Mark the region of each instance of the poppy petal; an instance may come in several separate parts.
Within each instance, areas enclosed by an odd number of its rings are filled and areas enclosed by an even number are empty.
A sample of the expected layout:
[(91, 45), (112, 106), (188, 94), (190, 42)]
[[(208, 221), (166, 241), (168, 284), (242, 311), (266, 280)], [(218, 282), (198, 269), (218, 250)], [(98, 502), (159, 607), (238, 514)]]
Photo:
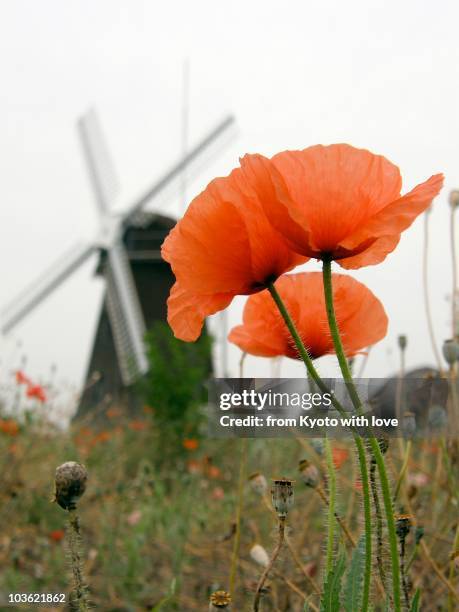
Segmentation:
[[(369, 289), (351, 277), (340, 274), (333, 274), (333, 293), (338, 325), (342, 336), (345, 353), (349, 357), (374, 344), (383, 338), (387, 332), (388, 320), (382, 305)], [(333, 344), (328, 325), (323, 290), (322, 274), (318, 272), (284, 275), (274, 284), (284, 302), (311, 357), (317, 358), (334, 352)], [(244, 351), (254, 355), (269, 357), (281, 355), (297, 359), (298, 352), (268, 290), (248, 297), (244, 310), (243, 324), (233, 329), (228, 339)]]
[(208, 316), (226, 308), (231, 302), (234, 296), (233, 293), (208, 295), (197, 295), (181, 287), (177, 281), (172, 288), (168, 301), (168, 322), (173, 331), (176, 338), (189, 342), (195, 341), (200, 335), (203, 325), (204, 319)]
[[(411, 225), (418, 215), (425, 211), (442, 188), (444, 178), (442, 174), (438, 174), (431, 177), (426, 181), (418, 185), (411, 191), (387, 205), (375, 214), (355, 232), (339, 244), (342, 248), (350, 250), (358, 249), (360, 244), (372, 239), (385, 239), (384, 242), (375, 243), (368, 249), (368, 257), (355, 258), (351, 257), (350, 261), (345, 259), (339, 262), (344, 268), (351, 268), (360, 267), (362, 261), (366, 260), (365, 266), (381, 261), (380, 256), (385, 252), (383, 259), (388, 253), (396, 247), (400, 234)], [(374, 249), (374, 261), (372, 256)]]

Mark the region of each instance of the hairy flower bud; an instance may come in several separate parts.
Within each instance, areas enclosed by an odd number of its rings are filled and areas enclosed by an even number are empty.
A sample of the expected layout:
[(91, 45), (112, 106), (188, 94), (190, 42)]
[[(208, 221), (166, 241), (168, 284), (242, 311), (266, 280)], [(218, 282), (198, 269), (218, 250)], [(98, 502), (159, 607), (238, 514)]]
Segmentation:
[(209, 611), (225, 609), (230, 611), (231, 597), (228, 592), (221, 590), (213, 592), (210, 598)]
[(395, 516), (396, 522), (396, 530), (397, 536), (401, 539), (405, 539), (410, 531), (412, 523), (412, 516), (407, 514), (403, 514)]
[(269, 563), (269, 556), (267, 552), (264, 547), (258, 544), (254, 544), (250, 550), (250, 555), (253, 560), (261, 566), (266, 567)]
[(305, 459), (299, 462), (299, 470), (303, 481), (305, 485), (309, 487), (314, 488), (318, 485), (320, 477), (319, 472), (316, 466)]
[(449, 195), (449, 204), (453, 207), (457, 207), (459, 204), (459, 190), (452, 190)]
[(398, 345), (401, 351), (403, 351), (406, 349), (407, 345), (407, 336), (405, 335), (399, 335), (398, 338)]
[(263, 495), (267, 492), (268, 486), (267, 480), (263, 474), (256, 472), (249, 477), (249, 481), (252, 488), (257, 494)]
[(273, 481), (273, 485), (271, 490), (272, 496), (272, 502), (273, 506), (276, 511), (279, 518), (284, 519), (287, 515), (289, 510), (292, 505), (294, 500), (293, 481), (290, 479), (282, 478), (284, 479), (278, 479)]
[(79, 499), (83, 494), (86, 488), (87, 476), (87, 472), (86, 467), (72, 460), (61, 465), (56, 469), (55, 480), (55, 501), (63, 508), (67, 510), (74, 510)]

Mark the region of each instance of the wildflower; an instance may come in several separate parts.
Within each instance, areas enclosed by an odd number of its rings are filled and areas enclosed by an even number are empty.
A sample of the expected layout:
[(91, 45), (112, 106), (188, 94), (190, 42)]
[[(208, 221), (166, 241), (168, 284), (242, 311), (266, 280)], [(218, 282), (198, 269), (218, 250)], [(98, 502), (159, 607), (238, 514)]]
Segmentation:
[(222, 590), (213, 592), (210, 598), (209, 611), (216, 610), (225, 609), (229, 610), (231, 602), (231, 597), (229, 593)]
[(333, 463), (335, 467), (335, 469), (340, 469), (341, 467), (348, 458), (349, 456), (349, 452), (347, 449), (338, 447), (333, 447), (332, 451), (332, 455)]
[(59, 542), (63, 539), (65, 535), (65, 531), (61, 529), (57, 529), (59, 530), (54, 530), (49, 533), (49, 537), (51, 540), (55, 542)]
[(3, 419), (5, 420), (0, 420), (0, 432), (6, 433), (5, 434), (13, 437), (17, 435), (19, 432), (19, 426), (17, 422), (13, 419)]
[(208, 477), (212, 479), (216, 479), (221, 478), (222, 474), (221, 470), (216, 466), (212, 465), (209, 465), (207, 469), (207, 473)]
[(329, 146), (316, 145), (300, 151), (288, 151), (282, 152), (269, 159), (261, 155), (246, 155), (241, 161), (243, 172), (255, 186), (267, 217), (294, 251), (310, 258), (335, 260), (343, 267), (353, 269), (380, 263), (398, 244), (401, 233), (409, 227), (419, 214), (426, 210), (441, 189), (444, 175), (436, 174), (401, 197), (401, 177), (399, 169), (385, 158), (362, 149), (358, 149), (346, 144), (334, 144)]
[(225, 494), (224, 495), (224, 491), (222, 487), (214, 487), (213, 491), (212, 489), (211, 498), (214, 500), (219, 501), (223, 499)]
[[(334, 274), (333, 290), (339, 327), (343, 336), (344, 348), (348, 357), (353, 355), (383, 338), (387, 331), (388, 320), (382, 305), (372, 292), (361, 283), (348, 276)], [(334, 346), (328, 326), (325, 302), (322, 286), (322, 275), (317, 272), (284, 275), (276, 282), (275, 286), (286, 306), (312, 359), (334, 352)], [(231, 331), (228, 338), (242, 350), (257, 356), (272, 357), (282, 355), (292, 358), (298, 358), (298, 351), (278, 310), (268, 290), (249, 297), (246, 303), (243, 314), (243, 324), (235, 327)]]
[(37, 399), (40, 403), (45, 403), (47, 399), (46, 393), (44, 389), (41, 385), (29, 385), (26, 392), (26, 396), (31, 399)]
[(269, 563), (269, 556), (267, 552), (264, 547), (258, 544), (254, 544), (250, 550), (250, 555), (253, 560), (261, 566), (266, 567)]
[(111, 419), (117, 418), (118, 417), (122, 415), (122, 411), (118, 408), (114, 407), (110, 408), (106, 411), (106, 416)]
[(241, 168), (235, 168), (228, 177), (214, 179), (202, 193), (193, 200), (184, 216), (169, 234), (162, 247), (162, 256), (171, 266), (177, 281), (171, 291), (168, 301), (168, 321), (176, 337), (186, 341), (194, 341), (199, 336), (205, 317), (226, 308), (236, 295), (248, 295), (260, 291), (282, 274), (306, 259), (293, 253), (269, 222), (263, 210), (262, 199), (276, 200), (276, 186), (261, 175), (248, 176)]
[(15, 372), (16, 383), (19, 385), (24, 385), (28, 386), (32, 384), (30, 380), (24, 373), (22, 370), (19, 370)]
[(252, 488), (258, 495), (263, 495), (267, 492), (268, 488), (268, 484), (266, 479), (264, 475), (258, 472), (256, 472), (249, 477), (249, 481)]
[(87, 472), (86, 467), (72, 460), (61, 465), (56, 469), (55, 480), (55, 501), (63, 508), (67, 510), (71, 510), (75, 508), (77, 502), (84, 493), (86, 488), (87, 476)]
[(144, 430), (147, 429), (148, 425), (145, 421), (139, 420), (132, 420), (128, 425), (131, 430), (139, 432)]
[(133, 526), (137, 525), (141, 519), (142, 517), (142, 512), (139, 510), (133, 510), (128, 516), (126, 520), (127, 520), (128, 525)]
[(199, 443), (197, 439), (189, 438), (191, 439), (185, 439), (183, 442), (183, 446), (186, 450), (191, 451), (197, 450), (198, 446), (199, 448)]
[(301, 477), (305, 485), (309, 487), (314, 488), (318, 485), (320, 476), (317, 467), (313, 464), (306, 460), (302, 460), (299, 464), (299, 470), (301, 474)]
[(200, 472), (201, 470), (201, 465), (199, 461), (195, 460), (191, 460), (187, 462), (187, 471), (191, 474), (196, 474)]
[(272, 495), (272, 504), (280, 519), (285, 519), (291, 506), (292, 506), (294, 500), (293, 481), (289, 479), (281, 478), (283, 479), (274, 480), (271, 491)]

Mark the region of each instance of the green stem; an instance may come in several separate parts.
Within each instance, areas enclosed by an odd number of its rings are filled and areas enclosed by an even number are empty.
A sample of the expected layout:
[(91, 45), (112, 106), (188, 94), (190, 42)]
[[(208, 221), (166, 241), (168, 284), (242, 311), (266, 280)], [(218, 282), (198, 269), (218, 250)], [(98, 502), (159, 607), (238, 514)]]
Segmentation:
[[(353, 436), (357, 451), (361, 477), (364, 506), (365, 538), (365, 567), (362, 606), (362, 612), (368, 611), (370, 588), (371, 573), (372, 539), (372, 527), (370, 493), (368, 471), (364, 444), (360, 436), (354, 433)], [(340, 403), (330, 391), (319, 375), (305, 347), (293, 321), (273, 283), (268, 285), (268, 289), (282, 316), (311, 378), (322, 392), (330, 394), (332, 403), (337, 410), (344, 415), (344, 410)]]
[[(392, 571), (393, 595), (394, 612), (401, 612), (400, 570), (394, 514), (389, 483), (383, 456), (378, 442), (374, 436), (370, 436), (369, 441), (372, 453), (377, 465), (381, 486), (388, 530)], [(329, 326), (341, 371), (352, 402), (358, 414), (362, 414), (362, 405), (352, 378), (344, 351), (337, 323), (334, 307), (331, 268), (331, 259), (323, 259), (323, 283)]]
[(328, 577), (333, 568), (334, 541), (335, 539), (335, 512), (336, 490), (336, 476), (334, 468), (332, 451), (329, 439), (326, 437), (324, 442), (325, 448), (328, 477), (328, 532), (327, 543), (326, 566), (326, 577)]
[(235, 533), (230, 568), (229, 587), (231, 595), (234, 599), (236, 580), (236, 573), (238, 562), (240, 544), (241, 530), (241, 519), (243, 507), (244, 488), (247, 457), (247, 449), (248, 439), (244, 437), (241, 441), (240, 456), (239, 475), (237, 501), (235, 528)]

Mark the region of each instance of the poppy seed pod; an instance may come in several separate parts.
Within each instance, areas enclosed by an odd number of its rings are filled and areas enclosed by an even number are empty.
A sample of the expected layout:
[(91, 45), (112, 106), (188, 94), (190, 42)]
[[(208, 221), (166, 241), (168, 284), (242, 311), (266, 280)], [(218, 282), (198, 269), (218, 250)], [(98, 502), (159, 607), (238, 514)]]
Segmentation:
[(320, 476), (319, 472), (316, 466), (307, 460), (302, 460), (299, 464), (299, 470), (303, 481), (305, 485), (309, 487), (314, 488), (318, 485)]
[(254, 544), (250, 550), (250, 555), (253, 560), (260, 565), (264, 567), (267, 567), (269, 563), (269, 556), (267, 552), (264, 547), (259, 544)]
[(285, 519), (291, 506), (292, 506), (294, 500), (293, 481), (290, 479), (282, 478), (284, 479), (278, 479), (273, 481), (273, 485), (271, 490), (272, 496), (272, 503), (277, 514), (280, 519)]
[(267, 491), (268, 487), (267, 481), (264, 475), (258, 472), (256, 472), (249, 477), (249, 481), (252, 488), (254, 492), (260, 495), (264, 495)]
[(213, 592), (210, 598), (209, 611), (216, 610), (226, 609), (227, 611), (230, 610), (231, 598), (230, 594), (228, 592), (221, 590)]
[(459, 204), (459, 190), (452, 190), (449, 195), (449, 204), (453, 207), (457, 207)]
[(402, 425), (404, 433), (409, 436), (414, 434), (416, 430), (416, 417), (414, 413), (408, 411), (403, 414), (403, 418)]
[(454, 339), (449, 339), (444, 341), (442, 348), (443, 355), (445, 359), (450, 366), (455, 364), (459, 359), (459, 343)]
[(402, 514), (395, 517), (396, 521), (396, 530), (397, 536), (401, 539), (405, 539), (411, 529), (412, 519), (411, 515), (406, 514)]
[(406, 349), (407, 345), (407, 336), (402, 334), (398, 336), (398, 345), (401, 351), (403, 351)]
[(64, 510), (75, 510), (76, 504), (85, 491), (87, 479), (87, 472), (86, 467), (72, 460), (61, 465), (56, 469), (55, 480), (55, 500)]

